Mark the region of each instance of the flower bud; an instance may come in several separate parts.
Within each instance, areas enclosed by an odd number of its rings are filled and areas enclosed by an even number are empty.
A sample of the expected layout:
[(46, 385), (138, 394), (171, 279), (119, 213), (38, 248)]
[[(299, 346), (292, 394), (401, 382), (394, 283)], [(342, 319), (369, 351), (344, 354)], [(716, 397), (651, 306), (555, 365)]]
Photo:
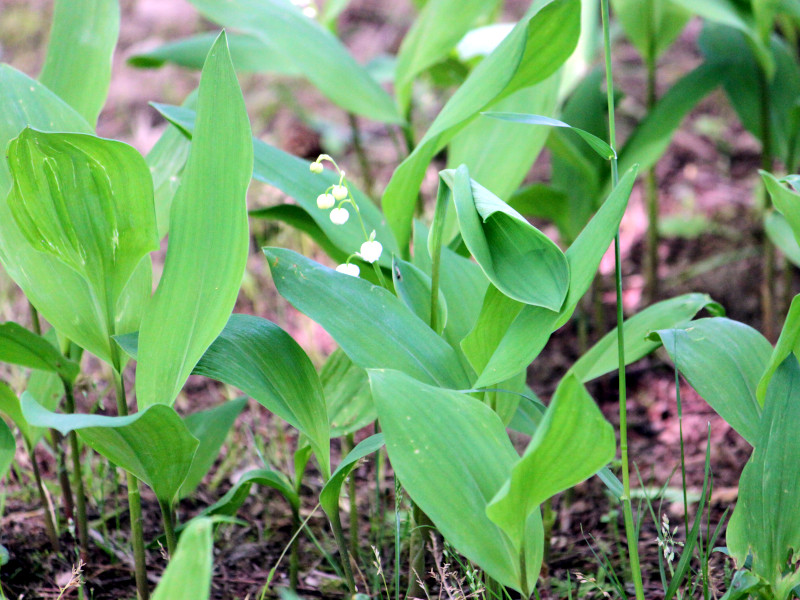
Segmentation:
[(319, 162), (312, 162), (309, 167), (309, 168), (312, 173), (319, 174), (323, 172), (323, 165)]
[(348, 195), (348, 191), (345, 185), (334, 185), (331, 192), (335, 199), (339, 201), (344, 200)]
[(334, 208), (330, 213), (330, 218), (333, 223), (337, 225), (342, 225), (347, 222), (349, 216), (349, 212), (344, 208), (338, 207), (340, 208)]
[(315, 19), (318, 15), (318, 13), (317, 9), (313, 6), (309, 6), (304, 7), (302, 11), (305, 16), (311, 19)]
[(359, 276), (360, 270), (358, 266), (351, 263), (341, 264), (336, 267), (337, 272), (352, 276), (357, 277)]
[(333, 195), (329, 193), (320, 194), (317, 198), (317, 204), (318, 208), (322, 210), (326, 210), (332, 208), (336, 201)]
[(382, 246), (378, 241), (373, 240), (364, 242), (361, 246), (359, 254), (363, 260), (370, 263), (374, 263), (380, 258), (382, 251)]

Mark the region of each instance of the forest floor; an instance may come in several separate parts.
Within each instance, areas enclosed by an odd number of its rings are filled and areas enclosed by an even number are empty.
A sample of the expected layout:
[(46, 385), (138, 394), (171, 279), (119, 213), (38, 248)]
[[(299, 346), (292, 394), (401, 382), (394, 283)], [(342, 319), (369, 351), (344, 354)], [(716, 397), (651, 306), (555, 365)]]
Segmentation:
[[(691, 113), (657, 167), (664, 236), (660, 247), (659, 300), (691, 291), (707, 293), (727, 309), (728, 316), (760, 329), (759, 289), (760, 281), (759, 235), (753, 200), (760, 158), (758, 142), (742, 129), (721, 91), (714, 92)], [(657, 524), (644, 509), (640, 544), (648, 598), (662, 597), (656, 535), (665, 514), (678, 542), (685, 538), (680, 471), (680, 433), (682, 429), (692, 521), (703, 481), (708, 440), (713, 478), (711, 530), (735, 503), (737, 483), (751, 448), (685, 384), (681, 384), (682, 424), (678, 417), (674, 371), (660, 353), (630, 366), (628, 384), (630, 455), (648, 490), (668, 486), (664, 504), (655, 506)], [(210, 27), (185, 0), (124, 0), (121, 33), (108, 104), (99, 121), (98, 135), (125, 140), (144, 153), (155, 143), (165, 124), (147, 102), (179, 103), (197, 84), (197, 74), (169, 66), (154, 72), (137, 70), (124, 63), (129, 55)], [(551, 550), (540, 592), (542, 598), (566, 598), (566, 580), (595, 579), (598, 585), (583, 584), (580, 597), (602, 597), (606, 584), (591, 547), (605, 549), (618, 569), (624, 569), (619, 549), (625, 546), (621, 515), (596, 478), (555, 499)], [(287, 151), (311, 158), (324, 151), (341, 158), (356, 181), (360, 178), (345, 115), (332, 108), (305, 83), (250, 74), (241, 79), (256, 134)], [(11, 559), (0, 571), (3, 592), (10, 598), (56, 598), (72, 573), (74, 544), (68, 531), (62, 537), (65, 553), (50, 554), (27, 455), (19, 455), (19, 465), (5, 481), (0, 496), (0, 543), (8, 549)], [(256, 598), (293, 533), (290, 513), (284, 501), (267, 492), (252, 494), (238, 516), (249, 525), (222, 525), (216, 538), (213, 599)], [(267, 461), (286, 470), (294, 437), (253, 402), (239, 419), (215, 468), (192, 500), (183, 502), (177, 511), (183, 521), (221, 497), (238, 475)], [(83, 569), (94, 600), (133, 596), (131, 563), (124, 544), (126, 519), (120, 488), (104, 462), (94, 458), (89, 464), (90, 515), (107, 546), (96, 549)], [(253, 224), (253, 252), (237, 310), (268, 317), (289, 331), (318, 364), (335, 347), (326, 333), (278, 298), (257, 247), (267, 241), (318, 253), (310, 242), (287, 228)], [(341, 19), (341, 36), (361, 61), (396, 50), (414, 15), (409, 3), (354, 0)], [(0, 0), (0, 58), (30, 75), (37, 75), (47, 38), (52, 3), (41, 0)], [(630, 315), (644, 307), (642, 265), (646, 219), (641, 187), (637, 185), (622, 227), (625, 311)], [(379, 559), (386, 565), (392, 562), (393, 487), (389, 478), (376, 490), (374, 461), (366, 462), (354, 473), (360, 489), (362, 565), (372, 566), (369, 508), (378, 494), (388, 515), (381, 527), (387, 538)], [(530, 385), (546, 402), (565, 371), (580, 354), (576, 327), (571, 323), (557, 333), (529, 373)], [(615, 77), (624, 97), (618, 109), (622, 136), (644, 112), (644, 70), (636, 52), (622, 41), (615, 46)], [(343, 590), (313, 542), (301, 535), (301, 594), (310, 597), (343, 597)], [(695, 42), (701, 26), (694, 20), (662, 61), (660, 92), (700, 61)], [(376, 191), (383, 188), (398, 158), (384, 125), (361, 122), (361, 134), (375, 166)], [(233, 393), (222, 386), (192, 377), (176, 406), (183, 414), (214, 405)], [(104, 366), (90, 359), (79, 410), (95, 409), (112, 389)], [(0, 320), (27, 321), (27, 303), (0, 273)], [(608, 376), (589, 387), (610, 421), (617, 424), (617, 378)], [(598, 286), (607, 326), (614, 326), (613, 260), (603, 260)], [(153, 497), (145, 493), (146, 537), (153, 540), (160, 532), (158, 507)], [(325, 551), (334, 552), (332, 539), (320, 510), (308, 522)], [(36, 455), (46, 481), (55, 483), (55, 460), (41, 447)], [(729, 567), (719, 552), (712, 561), (712, 575), (721, 592)], [(253, 205), (276, 200), (275, 192), (255, 185), (251, 193)], [(165, 561), (157, 546), (148, 555), (155, 581)], [(419, 123), (435, 111), (436, 105), (421, 105)], [(311, 472), (306, 484), (317, 492), (322, 482)], [(277, 571), (275, 584), (286, 583), (285, 561)], [(315, 504), (309, 492), (302, 513), (309, 517)], [(509, 2), (508, 16), (518, 15), (523, 2)], [(423, 191), (431, 192), (436, 184), (434, 167)], [(590, 327), (590, 342), (599, 338), (606, 330)], [(546, 173), (547, 156), (533, 173)]]

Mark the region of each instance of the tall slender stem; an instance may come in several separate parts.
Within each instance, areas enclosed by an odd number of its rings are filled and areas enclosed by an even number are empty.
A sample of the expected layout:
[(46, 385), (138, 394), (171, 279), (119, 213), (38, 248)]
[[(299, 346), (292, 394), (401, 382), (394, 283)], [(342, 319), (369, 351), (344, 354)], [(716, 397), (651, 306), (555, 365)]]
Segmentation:
[[(141, 505), (141, 499), (138, 479), (126, 471), (131, 532), (134, 556), (134, 566), (138, 600), (149, 600), (149, 591), (146, 574), (146, 558), (143, 531), (143, 519)], [(116, 360), (114, 370), (113, 368), (117, 407), (119, 416), (128, 416), (128, 410), (124, 383)]]
[(353, 145), (355, 151), (360, 165), (366, 194), (372, 199), (374, 191), (374, 178), (369, 161), (362, 142), (360, 129), (358, 124), (358, 120), (356, 115), (352, 113), (348, 113), (348, 119), (351, 130)]
[(170, 559), (174, 556), (177, 544), (177, 540), (175, 532), (175, 526), (172, 508), (168, 502), (163, 502), (159, 499), (159, 504), (162, 515), (162, 521), (164, 526), (167, 545), (167, 549)]
[[(70, 431), (67, 437), (69, 442), (76, 488), (77, 524), (78, 537), (82, 559), (86, 562), (88, 555), (88, 523), (86, 503), (86, 497), (83, 480), (78, 440), (75, 431)], [(72, 383), (64, 378), (63, 383), (65, 391), (65, 408), (67, 413), (73, 414), (76, 408)]]
[(339, 512), (337, 509), (331, 516), (330, 520), (333, 530), (336, 542), (340, 553), (341, 563), (349, 590), (353, 595), (357, 592), (349, 558), (348, 546), (345, 540)]
[[(775, 307), (775, 248), (768, 236), (763, 234), (763, 277), (761, 290), (763, 330), (765, 336), (772, 342), (774, 335)], [(763, 67), (759, 69), (762, 153), (761, 168), (766, 171), (772, 171), (773, 161), (772, 136), (770, 122), (771, 113), (770, 108), (769, 81)], [(762, 186), (763, 197), (762, 216), (771, 206), (770, 196)]]
[[(628, 455), (625, 356), (623, 323), (621, 257), (619, 229), (614, 239), (615, 259), (615, 274), (618, 342), (620, 445), (623, 481), (623, 491), (622, 502), (631, 572), (634, 582), (637, 600), (644, 600), (643, 586), (637, 545), (638, 541), (633, 518), (630, 494), (630, 479)], [(611, 57), (609, 0), (601, 0), (604, 44), (609, 122), (609, 146), (616, 148), (614, 91)], [(615, 188), (619, 179), (617, 161), (615, 157), (611, 159), (612, 182)]]
[[(349, 519), (349, 550), (352, 556), (357, 559), (359, 555), (358, 533), (359, 517), (357, 499), (357, 494), (355, 476), (355, 472), (351, 472), (348, 478)], [(350, 452), (355, 446), (354, 434), (347, 434), (347, 451)]]
[[(658, 259), (659, 225), (658, 189), (655, 165), (647, 171), (645, 184), (648, 219), (647, 240), (647, 251), (645, 257), (645, 295), (648, 302), (653, 302), (658, 295)], [(652, 111), (656, 103), (656, 61), (653, 47), (647, 58), (647, 106), (648, 114)]]
[(41, 475), (36, 458), (34, 448), (25, 442), (31, 462), (35, 481), (44, 512), (45, 528), (49, 539), (54, 551), (59, 553), (60, 549), (59, 539), (53, 516), (53, 511), (42, 481)]

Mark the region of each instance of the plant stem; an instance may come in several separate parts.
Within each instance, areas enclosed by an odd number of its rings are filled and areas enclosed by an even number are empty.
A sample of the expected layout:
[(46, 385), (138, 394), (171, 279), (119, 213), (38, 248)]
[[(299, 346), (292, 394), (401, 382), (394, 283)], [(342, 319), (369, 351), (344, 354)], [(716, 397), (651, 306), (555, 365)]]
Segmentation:
[[(763, 330), (765, 337), (773, 342), (775, 313), (774, 301), (775, 293), (775, 248), (769, 238), (762, 231), (763, 241), (763, 277), (761, 290)], [(759, 70), (761, 122), (762, 157), (761, 168), (766, 171), (771, 172), (773, 164), (771, 127), (770, 122), (771, 113), (770, 108), (769, 81), (762, 66)], [(762, 216), (771, 206), (770, 196), (762, 186), (763, 198)]]
[(53, 518), (53, 511), (42, 481), (41, 475), (36, 458), (34, 448), (29, 445), (26, 440), (26, 446), (32, 466), (35, 481), (44, 512), (45, 529), (51, 544), (55, 552), (60, 552), (60, 545), (57, 530)]
[(363, 146), (357, 116), (352, 113), (348, 113), (348, 119), (351, 130), (353, 144), (361, 169), (365, 191), (368, 197), (372, 198), (374, 190), (374, 177), (371, 169), (370, 164)]
[(52, 429), (50, 431), (56, 456), (59, 485), (60, 485), (64, 507), (65, 515), (68, 520), (75, 518), (75, 511), (74, 502), (70, 480), (66, 464), (66, 454), (64, 448), (64, 437), (58, 430)]
[[(645, 255), (645, 298), (648, 303), (652, 303), (658, 295), (658, 273), (659, 216), (658, 189), (655, 168), (653, 165), (646, 174), (646, 199), (648, 218), (647, 241), (647, 251)], [(647, 106), (648, 114), (652, 111), (656, 103), (656, 59), (652, 48), (647, 59)], [(652, 12), (652, 1), (650, 7)]]
[[(76, 488), (77, 512), (77, 527), (81, 556), (84, 561), (88, 561), (88, 523), (85, 492), (83, 480), (78, 439), (75, 431), (70, 431), (67, 437), (69, 442)], [(65, 391), (65, 409), (68, 414), (74, 414), (76, 408), (72, 383), (62, 378)]]
[(339, 511), (337, 510), (331, 515), (330, 520), (333, 530), (336, 542), (339, 550), (342, 568), (344, 572), (348, 588), (352, 594), (356, 594), (357, 592), (350, 564), (348, 546), (345, 540), (340, 518)]
[(296, 534), (299, 530), (301, 526), (301, 522), (298, 508), (292, 506), (292, 528), (295, 533), (291, 542), (289, 572), (290, 590), (295, 591), (297, 590), (299, 579), (299, 550), (298, 537)]
[[(126, 471), (131, 532), (134, 556), (134, 568), (138, 600), (149, 600), (149, 591), (146, 574), (146, 558), (143, 531), (143, 522), (139, 484), (138, 479)], [(124, 385), (118, 362), (115, 361), (113, 372), (116, 394), (117, 407), (119, 416), (127, 416), (128, 412), (126, 396)]]
[(176, 549), (177, 543), (175, 531), (173, 513), (172, 508), (169, 503), (159, 500), (159, 504), (162, 514), (162, 520), (164, 527), (166, 537), (168, 554), (170, 559), (173, 557)]
[[(354, 558), (359, 557), (358, 534), (359, 516), (358, 512), (355, 474), (353, 470), (348, 477), (349, 516), (349, 551)], [(347, 446), (348, 454), (355, 447), (354, 434), (347, 434)]]
[[(629, 559), (637, 600), (645, 600), (637, 544), (637, 536), (634, 524), (630, 495), (630, 478), (628, 458), (626, 388), (625, 356), (623, 324), (624, 318), (622, 302), (622, 285), (620, 239), (618, 229), (614, 239), (615, 259), (615, 270), (619, 379), (620, 446), (623, 478), (623, 493), (622, 500)], [(606, 75), (609, 128), (609, 146), (616, 148), (615, 133), (614, 94), (611, 54), (609, 12), (609, 0), (601, 0)], [(615, 188), (618, 183), (618, 167), (616, 157), (611, 159), (612, 182)]]

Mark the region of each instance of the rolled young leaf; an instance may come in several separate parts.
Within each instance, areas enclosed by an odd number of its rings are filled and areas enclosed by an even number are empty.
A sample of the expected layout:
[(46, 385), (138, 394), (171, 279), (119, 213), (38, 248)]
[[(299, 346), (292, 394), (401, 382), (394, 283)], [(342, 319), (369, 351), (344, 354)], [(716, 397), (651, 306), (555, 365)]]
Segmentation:
[(208, 600), (210, 596), (213, 567), (213, 520), (208, 518), (196, 518), (189, 523), (181, 535), (175, 554), (169, 562), (158, 585), (153, 593), (152, 600)]
[(371, 436), (362, 441), (345, 456), (325, 484), (319, 495), (321, 508), (330, 516), (339, 509), (339, 499), (342, 485), (347, 477), (358, 464), (361, 459), (379, 450), (384, 446), (384, 436), (381, 432)]
[(96, 123), (98, 116), (105, 102), (110, 83), (113, 53), (116, 45), (119, 31), (120, 11), (118, 0), (56, 0), (54, 4), (53, 20), (47, 52), (39, 80), (83, 116), (93, 127)]
[(674, 42), (689, 21), (691, 14), (688, 10), (674, 3), (670, 0), (612, 0), (611, 4), (615, 15), (620, 22), (628, 38), (635, 47), (646, 63), (654, 61)]
[(62, 414), (49, 411), (40, 405), (29, 393), (24, 392), (21, 399), (22, 414), (31, 425), (56, 429), (64, 435), (75, 430), (87, 445), (152, 488), (158, 500), (168, 506), (172, 504), (181, 485), (189, 472), (199, 441), (192, 436), (181, 418), (170, 406), (157, 405), (128, 417), (117, 417), (77, 414)]
[(163, 276), (142, 321), (139, 337), (139, 352), (136, 383), (137, 399), (140, 409), (159, 403), (171, 404), (199, 359), (223, 329), (236, 301), (247, 259), (249, 242), (246, 198), (253, 162), (250, 125), (223, 32), (209, 53), (201, 78), (198, 99), (197, 123), (187, 165), (171, 209), (169, 242)]
[(756, 389), (772, 354), (772, 345), (759, 333), (745, 324), (719, 317), (695, 320), (683, 328), (659, 330), (650, 335), (651, 339), (659, 339), (678, 369), (697, 392), (719, 415), (751, 445), (755, 445), (760, 428), (761, 408), (756, 396)]

